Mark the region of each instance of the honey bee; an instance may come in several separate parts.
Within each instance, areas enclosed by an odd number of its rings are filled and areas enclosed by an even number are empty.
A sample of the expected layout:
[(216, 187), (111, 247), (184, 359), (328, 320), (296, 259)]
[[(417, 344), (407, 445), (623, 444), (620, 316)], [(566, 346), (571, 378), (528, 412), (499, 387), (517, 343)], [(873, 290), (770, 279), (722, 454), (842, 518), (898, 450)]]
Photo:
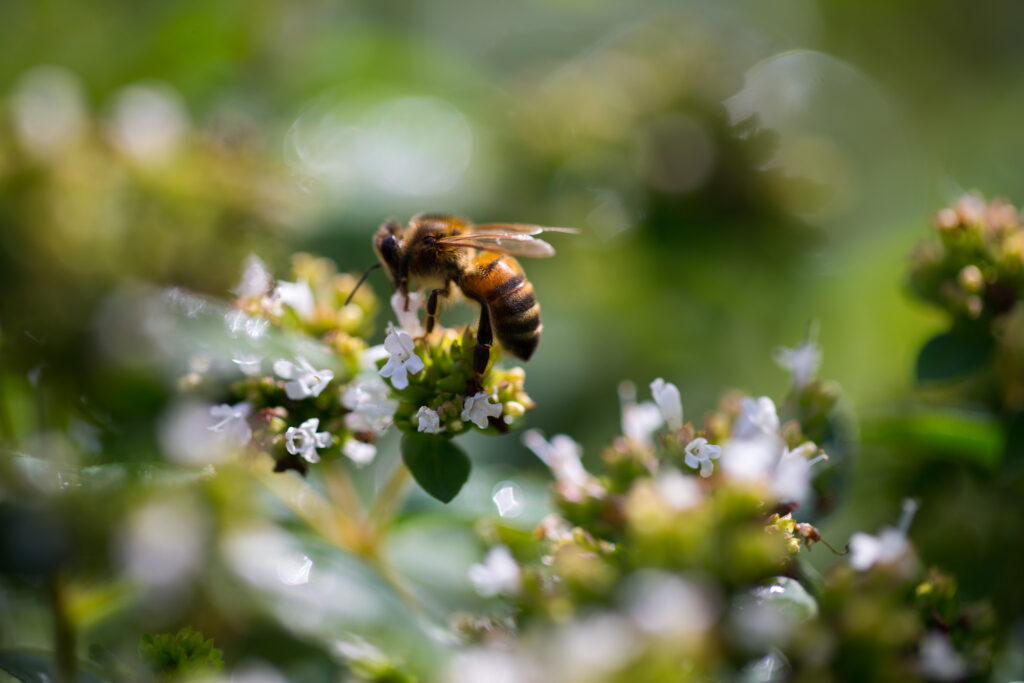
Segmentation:
[(575, 233), (573, 229), (509, 223), (474, 224), (460, 217), (434, 214), (420, 214), (413, 217), (405, 228), (395, 221), (385, 222), (374, 235), (373, 244), (380, 265), (384, 267), (397, 290), (404, 295), (407, 307), (410, 280), (431, 289), (427, 304), (426, 334), (431, 333), (437, 321), (439, 298), (451, 296), (453, 284), (468, 299), (481, 305), (473, 363), (478, 387), (480, 377), (485, 372), (495, 336), (504, 350), (525, 361), (529, 360), (538, 346), (542, 329), (540, 309), (532, 286), (515, 257), (544, 258), (554, 256), (554, 247), (535, 236), (547, 231)]

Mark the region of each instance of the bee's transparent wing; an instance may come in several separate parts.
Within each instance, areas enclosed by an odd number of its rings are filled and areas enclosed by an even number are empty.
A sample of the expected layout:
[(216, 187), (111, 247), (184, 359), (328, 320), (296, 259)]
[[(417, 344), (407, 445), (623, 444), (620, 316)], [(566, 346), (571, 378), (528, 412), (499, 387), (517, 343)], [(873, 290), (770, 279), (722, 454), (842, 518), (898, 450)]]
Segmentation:
[(443, 238), (437, 241), (444, 245), (478, 249), (510, 255), (515, 257), (532, 258), (545, 258), (554, 256), (555, 252), (554, 248), (548, 243), (524, 233), (498, 232), (494, 233), (470, 233)]
[(475, 234), (479, 233), (484, 234), (495, 234), (502, 233), (506, 234), (535, 235), (545, 232), (557, 232), (575, 234), (580, 231), (574, 228), (560, 227), (548, 227), (530, 224), (520, 223), (486, 223), (472, 226), (471, 232)]

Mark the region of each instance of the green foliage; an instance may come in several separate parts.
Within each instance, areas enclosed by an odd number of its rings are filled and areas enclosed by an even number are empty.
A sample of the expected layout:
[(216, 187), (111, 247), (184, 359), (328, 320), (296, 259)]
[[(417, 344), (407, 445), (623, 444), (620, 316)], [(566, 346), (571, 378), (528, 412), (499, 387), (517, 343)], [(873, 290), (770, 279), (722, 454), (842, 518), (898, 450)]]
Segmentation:
[(446, 437), (426, 434), (408, 433), (403, 435), (401, 443), (401, 452), (403, 461), (419, 485), (430, 495), (445, 503), (450, 502), (458, 493), (468, 479), (471, 467), (470, 461), (465, 452)]
[(147, 665), (160, 680), (172, 681), (181, 678), (219, 671), (224, 665), (221, 650), (215, 648), (212, 639), (205, 639), (201, 633), (187, 626), (174, 633), (158, 634), (144, 634), (139, 645), (139, 653)]

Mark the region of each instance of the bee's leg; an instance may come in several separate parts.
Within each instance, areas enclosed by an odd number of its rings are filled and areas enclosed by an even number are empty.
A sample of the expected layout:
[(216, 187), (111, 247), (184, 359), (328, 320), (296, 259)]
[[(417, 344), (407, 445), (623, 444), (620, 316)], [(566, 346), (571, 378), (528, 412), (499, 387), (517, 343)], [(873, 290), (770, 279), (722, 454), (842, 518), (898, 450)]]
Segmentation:
[(427, 315), (425, 327), (425, 334), (428, 335), (433, 331), (436, 323), (439, 298), (441, 296), (449, 296), (449, 288), (447, 284), (445, 287), (432, 290), (427, 303), (426, 309)]
[(473, 361), (474, 377), (467, 386), (467, 395), (471, 396), (483, 390), (482, 383), (482, 378), (486, 370), (490, 357), (490, 350), (493, 343), (493, 337), (489, 314), (486, 304), (481, 301), (481, 314), (478, 326), (476, 344), (474, 350)]

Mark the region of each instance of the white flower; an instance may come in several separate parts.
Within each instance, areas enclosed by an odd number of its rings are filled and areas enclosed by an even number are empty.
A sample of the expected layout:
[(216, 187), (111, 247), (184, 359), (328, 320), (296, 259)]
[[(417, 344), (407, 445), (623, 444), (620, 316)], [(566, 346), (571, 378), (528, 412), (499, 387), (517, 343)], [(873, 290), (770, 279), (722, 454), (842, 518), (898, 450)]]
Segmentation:
[(397, 328), (392, 328), (385, 339), (384, 346), (390, 356), (386, 364), (378, 371), (382, 377), (390, 378), (394, 388), (401, 390), (409, 386), (408, 374), (416, 374), (424, 369), (424, 363), (414, 352), (414, 342), (409, 334)]
[(469, 421), (475, 424), (478, 428), (485, 429), (488, 425), (488, 418), (492, 417), (497, 418), (501, 416), (502, 412), (502, 405), (499, 403), (490, 403), (489, 397), (486, 393), (481, 391), (471, 397), (465, 397), (464, 406), (461, 416), (462, 421)]
[(389, 354), (383, 344), (368, 347), (362, 354), (360, 358), (360, 371), (376, 373), (377, 369), (376, 362), (388, 358)]
[(948, 635), (935, 631), (927, 634), (922, 640), (919, 647), (919, 665), (920, 671), (927, 679), (944, 681), (962, 679), (968, 670), (963, 657), (959, 655), (953, 647)]
[(745, 396), (741, 401), (741, 411), (733, 426), (732, 433), (733, 438), (746, 439), (753, 439), (765, 436), (775, 437), (778, 433), (780, 425), (775, 406), (772, 400), (766, 396), (755, 399)]
[(187, 132), (188, 117), (184, 103), (175, 90), (161, 85), (135, 85), (124, 88), (116, 96), (114, 119), (111, 132), (114, 143), (121, 151), (138, 162), (148, 164), (159, 164), (169, 159)]
[(501, 594), (513, 594), (519, 591), (520, 585), (520, 569), (508, 548), (500, 545), (493, 547), (489, 550), (482, 563), (472, 565), (468, 571), (468, 576), (476, 591), (483, 597), (489, 597)]
[(806, 442), (792, 450), (786, 449), (776, 465), (772, 474), (772, 491), (781, 502), (790, 502), (803, 503), (810, 488), (811, 468), (815, 463), (828, 458), (824, 454), (813, 457), (818, 451), (817, 446), (811, 442)]
[(65, 148), (79, 138), (86, 127), (86, 119), (82, 84), (74, 74), (61, 67), (45, 65), (31, 68), (18, 78), (11, 95), (10, 112), (14, 131), (23, 145), (36, 156), (54, 159)]
[(689, 509), (698, 505), (703, 499), (703, 495), (695, 477), (684, 474), (674, 468), (666, 468), (659, 471), (655, 481), (655, 486), (663, 502), (675, 511)]
[(582, 447), (570, 437), (562, 434), (554, 436), (549, 443), (535, 428), (524, 433), (522, 437), (522, 443), (539, 457), (545, 465), (549, 467), (558, 481), (581, 487), (587, 485), (591, 478), (582, 465), (581, 461)]
[(853, 534), (849, 542), (851, 567), (859, 571), (865, 571), (876, 564), (887, 564), (899, 559), (905, 554), (908, 548), (906, 536), (899, 530), (892, 528), (883, 528), (877, 536), (859, 532)]
[(722, 447), (710, 444), (705, 438), (700, 437), (693, 440), (685, 447), (685, 456), (684, 461), (687, 466), (697, 470), (698, 466), (700, 470), (700, 476), (704, 478), (709, 477), (713, 473), (714, 465), (711, 459), (716, 459), (721, 455)]
[(209, 427), (210, 430), (219, 434), (225, 442), (237, 447), (242, 447), (249, 443), (252, 436), (252, 430), (248, 422), (247, 418), (251, 411), (251, 404), (244, 401), (233, 406), (226, 404), (210, 407), (210, 415), (221, 421)]
[(424, 306), (424, 296), (419, 292), (409, 292), (408, 297), (408, 310), (406, 310), (406, 296), (396, 290), (389, 301), (402, 329), (413, 337), (419, 337), (425, 333), (420, 321), (419, 310)]
[(270, 292), (273, 284), (273, 278), (263, 261), (256, 254), (252, 254), (246, 259), (244, 271), (238, 285), (234, 289), (235, 294), (242, 299), (262, 298)]
[(332, 442), (331, 434), (327, 432), (318, 432), (319, 418), (312, 418), (302, 423), (299, 427), (289, 427), (285, 434), (287, 451), (291, 454), (298, 455), (309, 462), (313, 463), (320, 462), (320, 457), (316, 450), (330, 446)]
[(651, 436), (665, 421), (661, 411), (654, 403), (647, 402), (636, 404), (636, 390), (632, 382), (625, 381), (620, 384), (618, 389), (622, 413), (621, 422), (622, 430), (625, 437), (630, 440), (643, 445), (652, 445)]
[(421, 406), (416, 414), (415, 418), (418, 432), (433, 434), (441, 433), (443, 429), (440, 424), (440, 421), (438, 413), (426, 406)]
[(365, 378), (361, 378), (349, 384), (344, 393), (341, 400), (342, 405), (351, 411), (345, 415), (345, 424), (348, 429), (354, 432), (370, 431), (379, 436), (383, 434), (391, 424), (394, 413), (398, 406), (397, 402), (388, 398), (389, 390), (385, 382), (378, 377), (372, 375)]
[(314, 295), (307, 280), (302, 279), (294, 283), (279, 281), (271, 296), (272, 302), (281, 302), (294, 310), (300, 319), (306, 320), (311, 319), (315, 311)]
[(357, 466), (361, 467), (372, 462), (376, 455), (377, 450), (375, 445), (350, 438), (345, 443), (342, 449), (343, 454), (351, 459)]
[(777, 364), (792, 375), (794, 386), (798, 389), (807, 385), (816, 375), (820, 366), (822, 356), (820, 347), (813, 341), (808, 340), (794, 348), (781, 347), (775, 350), (774, 358)]
[(333, 371), (328, 369), (316, 370), (304, 357), (299, 356), (296, 364), (283, 359), (275, 362), (273, 366), (274, 373), (283, 379), (292, 380), (285, 383), (286, 394), (290, 399), (295, 400), (318, 396), (334, 377)]
[(732, 438), (724, 444), (720, 463), (721, 471), (732, 479), (747, 482), (767, 481), (771, 474), (774, 466), (784, 451), (784, 443), (777, 437), (748, 438), (750, 439)]
[(674, 431), (683, 428), (683, 410), (679, 391), (677, 387), (661, 378), (657, 378), (650, 385), (653, 397), (661, 412), (669, 428)]

